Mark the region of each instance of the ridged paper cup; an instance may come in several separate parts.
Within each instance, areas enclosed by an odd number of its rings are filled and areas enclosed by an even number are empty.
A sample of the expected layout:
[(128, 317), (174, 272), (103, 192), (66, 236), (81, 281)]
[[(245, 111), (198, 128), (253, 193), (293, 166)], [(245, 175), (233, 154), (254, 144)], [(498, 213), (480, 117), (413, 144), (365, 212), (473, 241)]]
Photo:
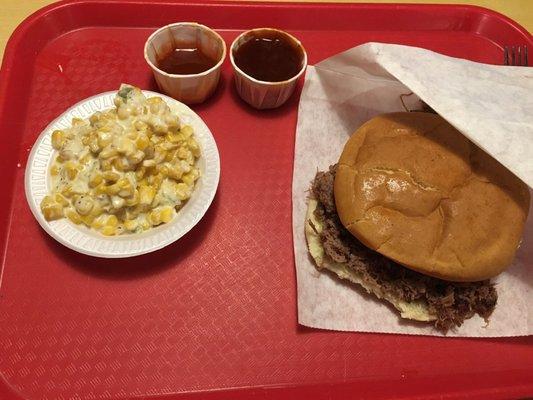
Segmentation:
[[(153, 33), (146, 42), (144, 50), (144, 56), (154, 75), (156, 81), (161, 91), (178, 100), (187, 104), (193, 104), (200, 103), (207, 99), (215, 90), (219, 81), (221, 67), (226, 55), (226, 44), (220, 35), (206, 26), (192, 22), (179, 22), (162, 27)], [(209, 57), (218, 61), (216, 65), (206, 71), (195, 74), (170, 74), (158, 68), (158, 59), (172, 51), (179, 42), (179, 48), (198, 48)]]
[[(242, 99), (256, 109), (269, 109), (279, 107), (287, 101), (294, 91), (298, 80), (306, 70), (307, 64), (307, 53), (299, 40), (286, 32), (272, 28), (258, 28), (244, 32), (235, 39), (230, 48), (230, 58), (234, 71), (234, 78), (237, 91)], [(234, 52), (244, 43), (254, 37), (261, 36), (261, 33), (270, 33), (275, 32), (283, 36), (301, 50), (302, 54), (301, 68), (296, 75), (285, 81), (273, 82), (259, 80), (247, 74), (239, 68), (234, 59)]]

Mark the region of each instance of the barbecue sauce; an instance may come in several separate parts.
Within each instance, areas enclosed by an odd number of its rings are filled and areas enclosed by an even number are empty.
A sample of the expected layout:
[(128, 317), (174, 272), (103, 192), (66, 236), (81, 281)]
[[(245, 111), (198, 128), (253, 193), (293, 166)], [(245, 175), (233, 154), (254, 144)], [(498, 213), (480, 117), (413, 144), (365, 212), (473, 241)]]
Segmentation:
[(238, 47), (233, 51), (233, 55), (235, 63), (244, 73), (258, 80), (272, 82), (278, 82), (287, 80), (298, 74), (302, 67), (303, 59), (303, 52), (301, 47), (300, 47), (280, 32), (261, 31), (252, 33), (252, 37)]
[(217, 64), (217, 60), (214, 60), (208, 56), (198, 48), (175, 48), (157, 60), (158, 68), (170, 74), (188, 75), (201, 73), (208, 70)]

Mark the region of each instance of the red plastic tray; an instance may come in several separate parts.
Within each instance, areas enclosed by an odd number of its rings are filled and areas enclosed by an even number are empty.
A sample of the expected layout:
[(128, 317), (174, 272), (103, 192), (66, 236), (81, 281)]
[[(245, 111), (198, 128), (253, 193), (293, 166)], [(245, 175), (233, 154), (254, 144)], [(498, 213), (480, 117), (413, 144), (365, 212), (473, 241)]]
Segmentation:
[(532, 37), (514, 22), (492, 11), (470, 6), (273, 4), (218, 3), (192, 4), (131, 1), (69, 1), (47, 7), (28, 18), (15, 32), (7, 47), (0, 77), (0, 163), (2, 182), (0, 202), (0, 243), (2, 254), (0, 300), (0, 399), (107, 399), (142, 398), (160, 399), (205, 398), (211, 399), (312, 398), (512, 398), (533, 396), (533, 337), (483, 340), (333, 332), (308, 329), (297, 324), (295, 280), (291, 228), (291, 187), (294, 138), (299, 90), (286, 106), (273, 111), (254, 111), (240, 101), (234, 90), (229, 62), (225, 62), (221, 86), (210, 101), (194, 108), (212, 129), (220, 150), (222, 171), (220, 186), (212, 207), (198, 226), (177, 243), (150, 255), (124, 260), (102, 260), (79, 255), (58, 244), (39, 228), (24, 199), (23, 174), (29, 149), (47, 123), (77, 101), (100, 92), (116, 89), (124, 81), (149, 89), (157, 89), (142, 54), (144, 40), (157, 27), (175, 21), (198, 21), (219, 30), (228, 44), (240, 31), (257, 26), (275, 26), (290, 31), (303, 41), (312, 64), (338, 52), (369, 40), (415, 45), (481, 62), (501, 64), (503, 45), (526, 44), (533, 50)]

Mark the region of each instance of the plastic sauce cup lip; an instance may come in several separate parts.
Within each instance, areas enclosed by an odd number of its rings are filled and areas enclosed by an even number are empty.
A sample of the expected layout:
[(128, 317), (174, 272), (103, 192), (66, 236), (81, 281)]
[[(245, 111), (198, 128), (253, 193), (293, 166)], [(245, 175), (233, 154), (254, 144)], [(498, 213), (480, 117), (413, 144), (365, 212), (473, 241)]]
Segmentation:
[[(219, 68), (225, 60), (227, 52), (226, 44), (222, 37), (214, 30), (202, 24), (194, 22), (178, 22), (163, 26), (152, 33), (148, 38), (145, 43), (144, 50), (144, 56), (145, 60), (149, 65), (152, 69), (165, 76), (173, 78), (186, 78), (204, 76)], [(162, 70), (153, 63), (149, 58), (147, 53), (149, 44), (150, 44), (154, 36), (162, 31), (162, 30), (176, 26), (180, 26), (182, 25), (197, 26), (205, 30), (213, 33), (218, 40), (222, 43), (222, 47), (223, 51), (219, 61), (212, 67), (205, 71), (199, 73), (193, 74), (174, 74), (168, 73)]]
[[(304, 47), (300, 41), (295, 37), (287, 32), (274, 28), (265, 27), (263, 28), (255, 28), (241, 33), (232, 43), (230, 47), (230, 60), (233, 67), (237, 71), (253, 82), (258, 84), (275, 86), (290, 83), (296, 80), (303, 74), (307, 67), (307, 53)], [(292, 77), (286, 80), (282, 81), (266, 81), (257, 79), (246, 73), (239, 68), (235, 62), (233, 54), (237, 43), (241, 38), (248, 34), (256, 31), (271, 31), (280, 32), (285, 35), (299, 47), (301, 48), (303, 54), (302, 61), (302, 66), (298, 73)]]

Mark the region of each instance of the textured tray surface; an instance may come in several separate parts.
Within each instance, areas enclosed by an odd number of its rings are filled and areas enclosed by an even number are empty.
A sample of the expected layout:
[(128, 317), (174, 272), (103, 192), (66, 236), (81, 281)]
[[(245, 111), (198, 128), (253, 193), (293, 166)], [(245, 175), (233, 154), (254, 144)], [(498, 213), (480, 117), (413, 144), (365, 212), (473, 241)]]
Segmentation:
[[(510, 40), (530, 40), (503, 20), (482, 18), (452, 11), (442, 6), (433, 18), (443, 29), (433, 30), (427, 10), (417, 7), (411, 8), (413, 30), (390, 30), (392, 14), (379, 7), (360, 15), (357, 7), (341, 7), (301, 14), (304, 6), (251, 7), (247, 20), (242, 20), (243, 6), (230, 5), (205, 7), (152, 4), (145, 13), (147, 28), (131, 26), (123, 18), (138, 19), (143, 9), (128, 3), (115, 3), (116, 10), (100, 21), (93, 15), (95, 8), (82, 9), (87, 21), (77, 24), (74, 18), (60, 17), (57, 10), (30, 22), (35, 27), (26, 32), (26, 40), (39, 38), (37, 24), (45, 26), (42, 42), (12, 42), (19, 54), (33, 53), (34, 62), (18, 60), (13, 64), (25, 70), (26, 76), (3, 70), (4, 75), (20, 81), (6, 83), (0, 90), (24, 111), (14, 115), (6, 102), (0, 122), (8, 146), (2, 150), (4, 172), (11, 177), (3, 190), (5, 253), (0, 293), (0, 374), (7, 383), (0, 383), (0, 399), (17, 392), (24, 398), (56, 399), (79, 398), (116, 398), (263, 386), (316, 385), (304, 393), (321, 396), (359, 393), (376, 397), (463, 393), (479, 399), (533, 393), (533, 342), (531, 338), (492, 340), (447, 339), (393, 335), (336, 333), (309, 329), (297, 325), (295, 282), (291, 228), (291, 190), (294, 133), (299, 92), (280, 110), (257, 112), (242, 104), (234, 89), (228, 59), (225, 63), (221, 83), (212, 100), (193, 108), (209, 126), (218, 144), (221, 160), (221, 180), (214, 202), (201, 222), (183, 238), (163, 250), (131, 260), (100, 260), (74, 253), (47, 236), (33, 218), (24, 198), (24, 167), (30, 147), (45, 126), (75, 102), (97, 93), (117, 89), (122, 81), (155, 91), (155, 83), (142, 57), (143, 42), (155, 28), (172, 20), (196, 20), (219, 29), (228, 45), (241, 30), (253, 26), (275, 25), (289, 30), (305, 44), (311, 64), (347, 48), (371, 40), (415, 45), (477, 61), (500, 63), (502, 52), (494, 37), (501, 29), (501, 37)], [(341, 22), (338, 30), (331, 29), (335, 17)], [(264, 396), (263, 392), (248, 391), (247, 395)], [(317, 16), (313, 30), (308, 19)], [(367, 16), (376, 16), (373, 27)]]

